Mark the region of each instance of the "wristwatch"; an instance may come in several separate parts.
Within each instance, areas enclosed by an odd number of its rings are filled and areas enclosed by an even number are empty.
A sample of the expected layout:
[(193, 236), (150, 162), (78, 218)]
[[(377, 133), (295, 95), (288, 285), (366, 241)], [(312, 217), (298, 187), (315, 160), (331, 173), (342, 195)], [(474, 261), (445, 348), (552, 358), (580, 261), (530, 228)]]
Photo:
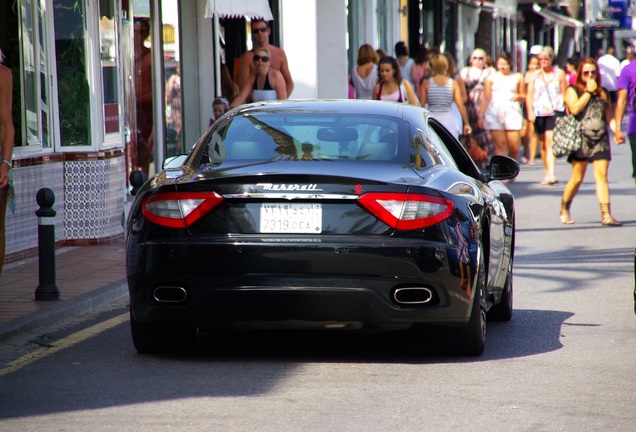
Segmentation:
[(10, 170), (12, 168), (12, 164), (11, 161), (4, 159), (3, 158), (1, 163), (6, 163), (8, 166)]

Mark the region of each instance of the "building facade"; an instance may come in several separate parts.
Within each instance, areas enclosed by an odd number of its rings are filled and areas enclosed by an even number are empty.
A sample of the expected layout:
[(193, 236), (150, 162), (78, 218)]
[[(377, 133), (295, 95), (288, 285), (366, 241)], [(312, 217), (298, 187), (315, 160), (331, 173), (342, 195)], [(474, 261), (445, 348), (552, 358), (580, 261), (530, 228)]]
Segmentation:
[[(406, 41), (413, 56), (420, 45), (435, 46), (453, 53), (461, 67), (474, 47), (483, 47), (494, 56), (501, 50), (512, 50), (521, 36), (531, 44), (556, 41), (569, 22), (543, 16), (532, 10), (534, 3), (521, 0), (476, 1), (472, 0), (20, 0), (0, 3), (0, 44), (7, 58), (4, 63), (14, 71), (14, 120), (16, 136), (13, 164), (17, 203), (15, 213), (7, 213), (7, 262), (34, 253), (37, 246), (36, 192), (43, 186), (53, 190), (56, 197), (56, 240), (66, 244), (86, 244), (107, 241), (123, 235), (122, 221), (130, 173), (139, 169), (152, 175), (165, 158), (188, 150), (209, 125), (212, 100), (221, 93), (223, 64), (233, 76), (239, 57), (251, 46), (248, 19), (268, 12), (273, 17), (271, 42), (285, 49), (295, 85), (291, 98), (347, 98), (349, 77), (359, 45), (369, 43), (392, 54), (396, 42)], [(556, 32), (541, 32), (547, 22), (557, 27)], [(236, 12), (238, 5), (250, 10)], [(540, 2), (545, 7), (554, 2)]]

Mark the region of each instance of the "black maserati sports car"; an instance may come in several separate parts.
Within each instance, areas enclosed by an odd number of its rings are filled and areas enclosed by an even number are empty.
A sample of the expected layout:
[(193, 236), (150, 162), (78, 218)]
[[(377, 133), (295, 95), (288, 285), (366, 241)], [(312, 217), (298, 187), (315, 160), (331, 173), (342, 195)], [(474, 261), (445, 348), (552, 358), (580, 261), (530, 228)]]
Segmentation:
[(138, 190), (126, 222), (127, 262), (132, 339), (140, 353), (184, 351), (193, 348), (198, 332), (218, 329), (301, 328), (356, 330), (408, 330), (452, 354), (479, 355), (484, 350), (487, 320), (510, 320), (513, 308), (513, 264), (515, 229), (514, 197), (504, 183), (519, 173), (518, 162), (505, 156), (492, 156), (487, 173), (475, 165), (461, 144), (423, 108), (390, 102), (347, 100), (294, 100), (257, 103), (237, 107), (218, 119), (194, 145), (189, 153), (172, 161)]

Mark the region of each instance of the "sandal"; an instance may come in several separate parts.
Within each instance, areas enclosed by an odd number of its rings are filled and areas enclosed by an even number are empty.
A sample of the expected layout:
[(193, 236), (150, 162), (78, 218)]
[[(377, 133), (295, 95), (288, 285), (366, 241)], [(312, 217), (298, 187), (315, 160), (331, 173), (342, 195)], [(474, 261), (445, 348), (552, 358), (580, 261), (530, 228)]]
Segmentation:
[(608, 203), (606, 204), (600, 204), (602, 219), (601, 223), (605, 226), (621, 226), (624, 225), (620, 222), (614, 219), (611, 215), (610, 208), (610, 204)]
[(573, 220), (569, 211), (565, 209), (561, 209), (560, 214), (560, 222), (563, 224), (574, 224), (574, 220)]
[(561, 223), (564, 224), (572, 224), (575, 222), (574, 221), (571, 217), (570, 211), (571, 201), (563, 201), (562, 199), (561, 203), (560, 218)]
[(549, 179), (547, 183), (549, 185), (553, 185), (557, 183), (558, 183), (558, 179), (556, 177), (553, 177), (549, 178)]

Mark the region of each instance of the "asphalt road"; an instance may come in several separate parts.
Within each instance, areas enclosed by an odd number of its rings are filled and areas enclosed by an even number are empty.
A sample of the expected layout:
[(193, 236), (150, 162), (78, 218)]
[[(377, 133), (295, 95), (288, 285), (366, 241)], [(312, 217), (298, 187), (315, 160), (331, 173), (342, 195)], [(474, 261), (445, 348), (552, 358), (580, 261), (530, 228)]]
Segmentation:
[(524, 166), (520, 178), (509, 186), (517, 198), (517, 241), (515, 265), (515, 311), (511, 323), (489, 323), (485, 355), (474, 358), (442, 357), (423, 353), (407, 332), (360, 336), (344, 333), (247, 333), (228, 338), (201, 337), (195, 353), (181, 358), (137, 355), (130, 339), (125, 301), (114, 302), (93, 315), (74, 320), (47, 334), (28, 335), (0, 346), (0, 431), (161, 431), (165, 430), (220, 431), (636, 431), (636, 317), (633, 310), (634, 252), (636, 245), (636, 187), (632, 178), (628, 146), (613, 147), (614, 157), (610, 170), (613, 215), (626, 224), (619, 228), (601, 227), (591, 169), (571, 209), (575, 225), (561, 225), (558, 218), (560, 198), (570, 167), (560, 159), (556, 171), (561, 182), (554, 186), (541, 186), (542, 168)]

